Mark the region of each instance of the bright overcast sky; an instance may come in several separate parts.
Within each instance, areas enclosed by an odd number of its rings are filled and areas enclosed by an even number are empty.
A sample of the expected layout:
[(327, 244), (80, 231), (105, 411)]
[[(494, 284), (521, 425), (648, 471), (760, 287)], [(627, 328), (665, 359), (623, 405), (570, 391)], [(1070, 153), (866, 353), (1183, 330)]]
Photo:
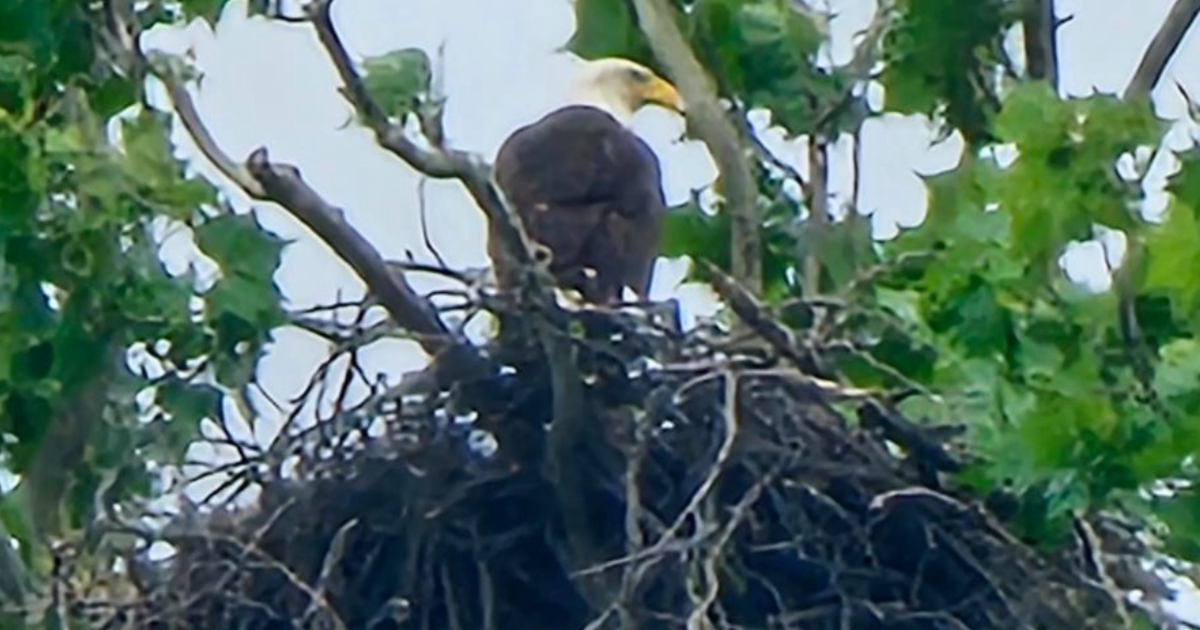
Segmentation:
[[(336, 91), (336, 76), (310, 28), (245, 18), (245, 0), (233, 0), (214, 29), (200, 21), (173, 32), (151, 32), (150, 45), (170, 51), (192, 50), (204, 75), (196, 104), (220, 145), (237, 159), (264, 145), (274, 160), (298, 165), (303, 175), (389, 258), (402, 259), (408, 249), (425, 261), (431, 258), (422, 241), (418, 209), (419, 176), (374, 144), (371, 134), (349, 123), (352, 111)], [(402, 47), (419, 46), (434, 56), (439, 45), (445, 45), (444, 86), (449, 98), (445, 126), (452, 145), (491, 157), (509, 132), (561, 104), (571, 78), (572, 60), (560, 50), (574, 29), (573, 9), (569, 0), (336, 0), (334, 21), (354, 56), (378, 55)], [(1062, 90), (1071, 95), (1120, 91), (1131, 77), (1141, 53), (1168, 10), (1172, 0), (1058, 0), (1059, 15), (1074, 17), (1059, 34)], [(962, 145), (955, 138), (931, 148), (932, 135), (922, 118), (891, 116), (868, 123), (864, 137), (864, 170), (860, 210), (874, 214), (876, 235), (893, 236), (898, 227), (918, 224), (924, 216), (925, 192), (917, 173), (932, 173), (955, 165)], [(291, 308), (302, 308), (362, 295), (358, 279), (300, 224), (272, 205), (253, 205), (263, 224), (294, 243), (286, 249), (278, 280)], [(426, 187), (427, 226), (433, 244), (452, 267), (486, 267), (484, 218), (454, 182), (429, 182)], [(663, 111), (644, 111), (634, 124), (661, 156), (669, 202), (677, 203), (712, 180), (714, 170), (705, 150), (695, 142), (678, 142), (683, 124)], [(327, 351), (326, 344), (303, 332), (282, 330), (261, 366), (261, 380), (276, 400), (286, 401), (298, 392)], [(1200, 37), (1186, 39), (1155, 94), (1158, 113), (1169, 120), (1185, 117), (1185, 107), (1173, 84), (1177, 80), (1200, 95)], [(824, 53), (843, 63), (851, 53), (850, 37), (869, 23), (875, 0), (829, 0), (837, 15), (830, 25), (835, 43)], [(369, 373), (413, 370), (425, 359), (411, 342), (387, 341), (364, 354)], [(678, 287), (684, 265), (660, 263), (655, 296), (682, 295), (694, 314), (707, 311), (703, 287)], [(174, 270), (185, 268), (187, 231), (174, 230), (165, 251)], [(830, 165), (835, 192), (849, 185), (849, 160), (844, 144)], [(258, 438), (269, 438), (278, 416), (268, 405), (259, 405)], [(784, 156), (802, 156), (802, 149), (776, 136), (771, 144)], [(1172, 136), (1171, 148), (1186, 147), (1190, 133), (1182, 123)], [(197, 156), (188, 139), (177, 133), (181, 156)], [(238, 208), (251, 208), (246, 199), (225, 185)], [(213, 178), (215, 172), (201, 160), (195, 168)], [(1162, 159), (1158, 181), (1170, 170), (1170, 159)], [(1093, 245), (1083, 251), (1095, 261), (1101, 252)]]

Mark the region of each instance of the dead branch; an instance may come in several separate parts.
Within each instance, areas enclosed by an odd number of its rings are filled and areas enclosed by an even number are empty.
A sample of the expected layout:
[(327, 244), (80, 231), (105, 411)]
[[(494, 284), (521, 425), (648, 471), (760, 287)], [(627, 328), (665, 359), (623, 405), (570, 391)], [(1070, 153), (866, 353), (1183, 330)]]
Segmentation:
[(369, 241), (345, 221), (342, 210), (329, 204), (303, 180), (297, 168), (270, 163), (266, 148), (260, 148), (250, 155), (247, 165), (250, 173), (263, 189), (265, 197), (282, 205), (322, 238), (333, 250), (355, 270), (397, 322), (413, 333), (427, 351), (435, 355), (453, 343), (448, 328), (436, 317), (427, 301), (416, 293), (401, 274), (392, 269)]
[(265, 147), (254, 151), (245, 165), (239, 165), (224, 152), (208, 131), (187, 89), (168, 71), (160, 67), (155, 72), (165, 84), (180, 119), (203, 153), (227, 176), (253, 198), (278, 203), (310, 229), (353, 269), (397, 323), (410, 332), (426, 352), (435, 357), (442, 357), (448, 380), (481, 368), (476, 351), (464, 341), (455, 337), (438, 316), (428, 301), (415, 291), (400, 270), (391, 268), (370, 241), (346, 221), (342, 210), (328, 203), (304, 181), (295, 167), (271, 163)]

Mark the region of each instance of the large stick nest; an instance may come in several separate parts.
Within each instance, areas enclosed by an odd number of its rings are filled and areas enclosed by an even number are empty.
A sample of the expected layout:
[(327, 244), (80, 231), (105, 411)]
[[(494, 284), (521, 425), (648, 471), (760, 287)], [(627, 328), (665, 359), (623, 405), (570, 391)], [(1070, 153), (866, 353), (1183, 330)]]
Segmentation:
[(1121, 627), (1120, 599), (1073, 554), (1041, 554), (1008, 534), (980, 503), (946, 485), (944, 472), (959, 466), (950, 431), (911, 424), (882, 399), (815, 378), (789, 363), (765, 323), (743, 303), (740, 314), (771, 343), (735, 347), (729, 334), (708, 327), (679, 335), (640, 311), (593, 311), (551, 331), (570, 358), (532, 351), (492, 374), (431, 395), (380, 396), (330, 422), (295, 434), (269, 466), (255, 468), (261, 497), (253, 511), (180, 519), (155, 536), (176, 548), (169, 561), (138, 564), (132, 604), (107, 609), (111, 627), (237, 629), (569, 630), (582, 628), (975, 629)]

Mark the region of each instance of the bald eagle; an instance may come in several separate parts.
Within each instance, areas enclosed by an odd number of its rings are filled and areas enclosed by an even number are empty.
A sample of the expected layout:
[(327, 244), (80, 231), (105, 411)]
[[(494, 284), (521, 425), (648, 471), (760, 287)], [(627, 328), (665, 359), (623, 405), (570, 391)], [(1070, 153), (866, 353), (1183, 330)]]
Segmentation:
[[(577, 290), (588, 303), (609, 304), (619, 301), (626, 286), (641, 299), (647, 299), (665, 204), (659, 161), (649, 146), (627, 127), (637, 110), (652, 103), (682, 113), (684, 105), (675, 87), (646, 67), (626, 59), (608, 58), (583, 62), (569, 104), (512, 133), (498, 151), (494, 172), (497, 184), (520, 217), (530, 237), (551, 252), (550, 270), (561, 288)], [(496, 273), (503, 287), (504, 273)], [(488, 248), (496, 248), (493, 237)], [(492, 252), (493, 262), (501, 260)]]

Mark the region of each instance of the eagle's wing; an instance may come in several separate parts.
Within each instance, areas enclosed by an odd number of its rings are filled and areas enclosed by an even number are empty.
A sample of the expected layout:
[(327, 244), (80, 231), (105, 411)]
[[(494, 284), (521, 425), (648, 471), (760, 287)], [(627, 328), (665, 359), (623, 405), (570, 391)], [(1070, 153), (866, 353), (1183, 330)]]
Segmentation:
[(580, 290), (590, 302), (609, 302), (619, 298), (622, 287), (627, 285), (644, 298), (649, 285), (658, 242), (659, 227), (665, 206), (661, 185), (661, 170), (656, 156), (644, 142), (607, 113), (591, 107), (574, 106), (558, 110), (511, 135), (501, 148), (496, 161), (496, 180), (521, 217), (531, 237), (549, 248), (553, 255), (552, 270), (561, 284)]

